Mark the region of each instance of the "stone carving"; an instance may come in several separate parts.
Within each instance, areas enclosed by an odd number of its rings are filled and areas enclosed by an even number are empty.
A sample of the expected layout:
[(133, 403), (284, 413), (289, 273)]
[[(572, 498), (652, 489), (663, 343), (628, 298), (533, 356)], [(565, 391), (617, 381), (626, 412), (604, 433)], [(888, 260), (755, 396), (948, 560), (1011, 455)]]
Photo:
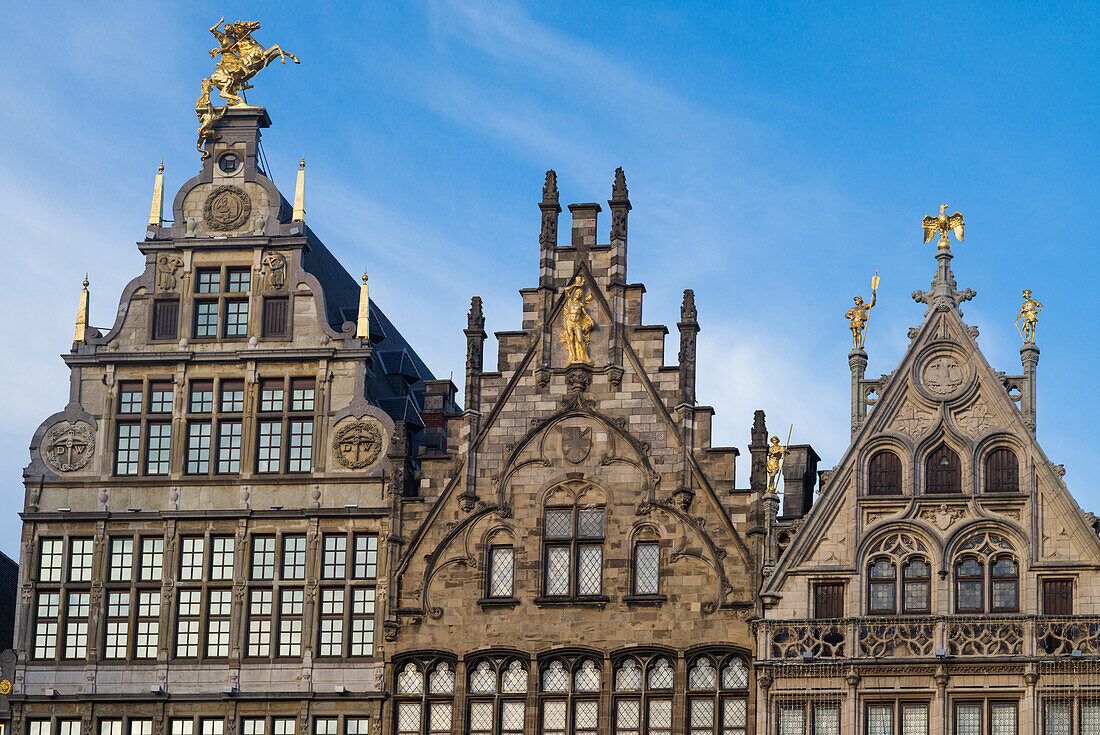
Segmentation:
[(574, 464), (578, 464), (584, 461), (591, 452), (592, 444), (592, 432), (591, 427), (584, 427), (569, 426), (561, 428), (561, 448), (563, 457), (568, 461)]
[(937, 527), (942, 531), (945, 531), (966, 514), (965, 507), (961, 506), (950, 506), (946, 504), (942, 504), (937, 507), (931, 508), (926, 508), (921, 511), (919, 517), (931, 523)]
[(375, 465), (381, 453), (384, 437), (381, 424), (375, 419), (364, 418), (344, 424), (337, 429), (333, 441), (333, 459), (341, 466), (348, 469), (363, 469)]
[(1049, 655), (1070, 656), (1075, 650), (1088, 654), (1100, 653), (1100, 620), (1093, 618), (1088, 620), (1058, 621), (1060, 620), (1038, 620), (1036, 627), (1037, 644), (1040, 650)]
[(950, 356), (940, 356), (930, 361), (923, 370), (923, 383), (926, 388), (933, 393), (942, 396), (946, 396), (955, 392), (963, 382), (963, 372), (957, 360)]
[(183, 261), (178, 255), (170, 254), (165, 254), (160, 256), (157, 263), (157, 286), (160, 291), (172, 291), (176, 290), (178, 283), (178, 274), (183, 265)]
[(806, 624), (802, 623), (778, 625), (772, 629), (769, 642), (769, 657), (773, 659), (788, 659), (801, 661), (805, 652), (811, 652), (814, 659), (845, 658), (846, 627), (837, 623)]
[(80, 421), (72, 423), (60, 423), (51, 428), (45, 435), (42, 446), (42, 455), (45, 462), (52, 468), (60, 472), (74, 472), (86, 466), (93, 455), (95, 443), (95, 432), (89, 424)]
[(1023, 631), (1021, 623), (1013, 621), (999, 622), (969, 621), (948, 621), (946, 635), (949, 655), (968, 655), (991, 656), (1017, 655), (1022, 653)]
[(903, 406), (896, 421), (900, 429), (906, 434), (915, 439), (925, 433), (931, 424), (932, 419), (931, 415), (917, 410), (917, 409), (912, 403), (907, 401)]
[(271, 290), (281, 290), (286, 286), (287, 272), (287, 261), (285, 255), (277, 252), (272, 252), (265, 255), (261, 262), (261, 270), (266, 280), (266, 287)]
[(878, 658), (892, 656), (931, 656), (934, 648), (934, 622), (880, 622), (869, 621), (858, 625), (858, 641), (861, 656)]
[(208, 195), (203, 208), (203, 220), (208, 229), (214, 231), (228, 231), (237, 229), (248, 221), (251, 210), (251, 202), (246, 192), (241, 188), (230, 185), (223, 185), (216, 188)]
[(979, 436), (992, 426), (995, 416), (989, 412), (983, 404), (976, 404), (958, 415), (956, 421), (961, 428), (972, 436), (976, 437)]

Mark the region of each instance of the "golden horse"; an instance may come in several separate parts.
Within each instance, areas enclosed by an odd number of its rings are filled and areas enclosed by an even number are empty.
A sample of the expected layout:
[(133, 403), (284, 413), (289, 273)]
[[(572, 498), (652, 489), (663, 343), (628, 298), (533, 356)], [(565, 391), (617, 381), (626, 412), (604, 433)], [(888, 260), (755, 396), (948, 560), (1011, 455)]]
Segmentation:
[(220, 55), (215, 71), (202, 82), (202, 93), (197, 102), (197, 109), (210, 107), (209, 94), (215, 87), (230, 106), (247, 105), (243, 92), (253, 87), (246, 82), (277, 58), (285, 65), (287, 56), (295, 63), (300, 63), (297, 57), (285, 51), (277, 44), (266, 49), (250, 35), (261, 26), (258, 21), (240, 21), (225, 24), (223, 29), (219, 30), (223, 17), (209, 29), (217, 39), (220, 47), (210, 50), (212, 60)]

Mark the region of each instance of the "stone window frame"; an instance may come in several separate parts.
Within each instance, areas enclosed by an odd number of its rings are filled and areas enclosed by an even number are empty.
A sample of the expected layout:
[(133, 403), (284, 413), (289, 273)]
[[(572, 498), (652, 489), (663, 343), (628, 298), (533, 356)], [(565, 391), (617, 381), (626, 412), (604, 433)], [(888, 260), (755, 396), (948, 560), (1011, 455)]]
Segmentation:
[[(189, 717), (165, 716), (166, 726), (163, 731), (168, 735), (225, 735), (228, 729), (228, 720), (223, 717), (207, 717), (200, 714)], [(176, 732), (176, 723), (186, 723), (191, 725), (189, 732)], [(221, 726), (216, 728), (213, 725)], [(211, 725), (208, 729), (206, 725)]]
[[(248, 339), (252, 331), (254, 308), (255, 278), (250, 263), (223, 263), (215, 266), (205, 265), (196, 265), (191, 296), (193, 304), (190, 328), (190, 340), (198, 342), (231, 341), (240, 341)], [(227, 335), (229, 302), (245, 304), (246, 312), (243, 334)], [(199, 304), (216, 304), (214, 335), (198, 335)], [(218, 291), (199, 291), (203, 285), (202, 276), (211, 273), (218, 273)], [(230, 290), (231, 282), (231, 275), (242, 272), (249, 274), (246, 280), (247, 290)]]
[[(752, 724), (749, 720), (748, 707), (749, 694), (752, 687), (752, 668), (750, 659), (740, 652), (724, 648), (718, 648), (694, 652), (685, 657), (684, 691), (685, 695), (684, 732), (693, 735), (745, 735), (751, 731)], [(710, 726), (693, 724), (694, 710), (693, 701), (702, 701), (713, 697)], [(714, 687), (697, 686), (693, 675), (699, 664), (706, 660), (715, 673)], [(745, 723), (744, 727), (728, 725), (725, 719), (727, 705), (740, 703)], [(732, 679), (733, 675), (744, 676), (744, 685)]]
[[(1023, 574), (1023, 556), (1005, 534), (997, 530), (984, 529), (967, 534), (954, 550), (951, 567), (951, 577), (952, 611), (959, 615), (1017, 615), (1022, 612), (1021, 599), (1021, 578)], [(962, 610), (959, 605), (959, 584), (961, 580), (972, 582), (980, 578), (975, 576), (959, 578), (959, 568), (965, 560), (975, 560), (982, 568), (981, 583), (982, 603), (980, 608)], [(994, 608), (994, 585), (998, 583), (1010, 582), (1014, 584), (1015, 608), (1006, 607)], [(1008, 558), (1015, 566), (1015, 575), (994, 575), (993, 570), (996, 562)]]
[[(994, 694), (987, 696), (961, 696), (951, 700), (951, 726), (955, 732), (959, 725), (959, 710), (963, 707), (979, 707), (982, 732), (988, 735), (1017, 735), (1020, 731), (1020, 719), (1021, 703), (1019, 699), (1015, 699), (1008, 695), (1000, 696)], [(994, 716), (994, 709), (1010, 706), (1014, 712), (1014, 727), (1007, 733), (993, 730)], [(1045, 705), (1042, 710), (1041, 717), (1045, 718)]]
[[(110, 533), (106, 536), (102, 576), (103, 584), (102, 605), (104, 621), (103, 633), (99, 642), (102, 658), (111, 661), (128, 660), (157, 661), (165, 644), (169, 628), (166, 624), (169, 612), (163, 598), (163, 585), (166, 577), (165, 566), (169, 560), (164, 536), (138, 530), (127, 533)], [(126, 633), (124, 656), (106, 656), (112, 627), (121, 623)], [(129, 551), (119, 552), (130, 557), (127, 568), (115, 564), (116, 543), (130, 542)], [(128, 595), (126, 615), (110, 615), (116, 595), (121, 599)], [(154, 547), (151, 555), (160, 557), (160, 567), (150, 567), (145, 563), (146, 549), (150, 543)], [(150, 645), (150, 640), (155, 634), (155, 641)]]
[[(172, 377), (149, 376), (136, 379), (120, 379), (113, 403), (113, 446), (111, 456), (111, 475), (118, 478), (151, 477), (168, 477), (174, 470), (173, 450), (178, 440), (173, 421), (177, 391)], [(153, 450), (151, 432), (152, 425), (168, 428), (168, 447), (158, 447), (156, 451), (165, 453), (166, 458), (164, 471), (150, 471)], [(125, 439), (137, 438), (137, 447), (125, 449), (134, 452), (134, 460), (125, 462), (127, 467), (133, 464), (133, 471), (120, 472), (123, 435), (123, 427), (137, 427), (137, 436)], [(163, 393), (164, 386), (169, 386), (168, 411), (154, 409), (163, 407), (163, 401), (154, 402), (154, 392)], [(123, 398), (134, 395), (134, 386), (138, 387), (139, 399), (136, 411), (123, 409), (133, 407), (133, 402)]]
[[(102, 716), (95, 718), (96, 726), (95, 731), (97, 735), (152, 735), (158, 717), (152, 714), (146, 715), (119, 715)], [(118, 725), (117, 731), (114, 725)]]
[[(653, 523), (645, 522), (637, 525), (632, 529), (629, 544), (630, 553), (629, 562), (627, 594), (623, 598), (624, 602), (631, 604), (658, 604), (668, 600), (663, 591), (662, 576), (665, 568), (663, 562), (663, 550), (666, 545), (657, 526)], [(638, 551), (641, 545), (651, 545), (655, 547), (657, 557), (655, 575), (656, 591), (638, 591), (638, 584), (639, 562)]]
[[(370, 735), (372, 718), (367, 715), (361, 715), (334, 713), (330, 715), (321, 713), (312, 716), (312, 735)], [(318, 726), (321, 721), (336, 721), (335, 731), (331, 733), (322, 733)], [(352, 723), (357, 723), (353, 728)]]
[[(541, 570), (540, 597), (536, 599), (536, 603), (606, 603), (609, 599), (605, 592), (604, 572), (606, 567), (606, 550), (608, 514), (607, 503), (592, 504), (575, 502), (571, 504), (555, 503), (543, 503), (539, 526), (541, 541)], [(600, 556), (599, 593), (582, 593), (580, 588), (581, 580), (581, 556), (583, 548), (598, 548)], [(550, 574), (550, 549), (568, 548), (568, 591), (562, 595), (549, 592)], [(567, 511), (571, 513), (570, 535), (547, 537), (547, 514), (555, 511)], [(580, 535), (581, 513), (597, 510), (602, 512), (601, 535)]]
[[(530, 688), (530, 666), (528, 660), (511, 653), (488, 652), (479, 654), (465, 661), (464, 666), (466, 676), (465, 703), (466, 732), (470, 735), (524, 735), (527, 715), (527, 701)], [(503, 729), (504, 707), (519, 704), (522, 712), (520, 729)], [(491, 707), (490, 729), (475, 729), (473, 720), (475, 708), (487, 704)], [(492, 674), (493, 687), (491, 691), (474, 687), (474, 679), (484, 666), (488, 666)], [(506, 674), (514, 673), (517, 668), (521, 671), (522, 689), (507, 685)]]
[[(923, 462), (924, 470), (924, 486), (922, 495), (943, 496), (955, 496), (963, 494), (964, 476), (961, 453), (945, 441), (941, 440), (934, 445), (926, 455)], [(944, 473), (954, 471), (955, 477), (953, 488), (947, 490), (939, 489), (948, 486), (941, 481), (935, 492), (931, 488), (931, 481), (933, 474), (932, 465), (938, 456), (941, 467), (946, 468), (935, 470), (936, 473)], [(941, 464), (946, 458), (947, 464)]]
[[(240, 473), (245, 461), (246, 446), (244, 442), (248, 421), (247, 402), (247, 384), (243, 376), (230, 378), (222, 376), (200, 377), (189, 377), (184, 407), (185, 423), (182, 472), (188, 476), (201, 477), (234, 475)], [(206, 469), (200, 471), (192, 470), (192, 426), (210, 426), (206, 438)], [(237, 447), (231, 447), (237, 450), (236, 469), (221, 470), (223, 461), (232, 462), (223, 452), (222, 442), (224, 426), (237, 426)], [(231, 409), (226, 409), (225, 392), (234, 392), (241, 391), (240, 410), (233, 410), (236, 401), (229, 402)], [(205, 399), (196, 400), (196, 394), (205, 394), (208, 387), (211, 395), (209, 404), (210, 410), (202, 410), (206, 404)]]
[[(35, 661), (83, 660), (95, 646), (94, 633), (92, 626), (91, 594), (95, 569), (94, 540), (89, 534), (76, 533), (63, 536), (48, 535), (37, 538), (33, 561), (35, 593), (28, 647), (28, 656)], [(79, 569), (92, 572), (83, 579), (73, 579), (74, 546), (76, 541), (93, 543), (91, 567), (82, 565)], [(84, 654), (73, 657), (65, 655), (70, 634), (84, 637)], [(73, 604), (86, 608), (88, 613), (81, 618), (70, 617)], [(41, 637), (43, 648), (53, 649), (48, 656), (38, 656)], [(44, 605), (47, 610), (54, 609), (54, 614), (46, 616), (42, 615)], [(50, 574), (44, 579), (43, 572), (48, 569)], [(51, 563), (44, 568), (47, 557)]]
[[(866, 496), (871, 497), (879, 497), (890, 498), (904, 496), (904, 466), (901, 456), (890, 446), (877, 447), (867, 460), (867, 487)], [(890, 456), (896, 464), (896, 488), (889, 491), (875, 489), (876, 485), (874, 480), (876, 471), (875, 465), (878, 458)], [(884, 470), (876, 470), (881, 474)]]
[[(393, 692), (393, 735), (441, 735), (455, 732), (455, 719), (456, 661), (452, 656), (436, 655), (435, 656), (403, 658), (394, 662), (392, 674), (394, 683)], [(449, 721), (446, 728), (431, 729), (433, 711), (449, 711)], [(410, 671), (419, 673), (420, 686), (415, 692), (402, 684)], [(436, 686), (436, 681), (445, 681), (445, 677), (436, 678), (444, 666), (450, 675), (450, 688)], [(410, 729), (411, 722), (401, 722), (405, 712), (418, 714), (417, 729)]]
[[(285, 715), (275, 714), (241, 713), (238, 717), (240, 735), (298, 735), (298, 722), (297, 713), (289, 713)], [(263, 727), (258, 732), (255, 728), (255, 723), (262, 723)], [(250, 727), (245, 727), (248, 722)], [(285, 726), (289, 723), (289, 729)]]
[[(602, 706), (609, 684), (603, 665), (604, 661), (597, 655), (585, 652), (576, 654), (552, 652), (540, 658), (538, 663), (537, 698), (538, 703), (536, 731), (541, 735), (593, 735), (598, 732)], [(579, 705), (590, 706), (595, 703), (595, 727), (578, 729), (576, 722)], [(547, 707), (554, 704), (556, 709), (558, 704), (564, 704), (564, 718), (562, 729), (547, 729)], [(581, 688), (577, 683), (582, 671), (593, 670), (599, 675), (599, 685), (594, 689)], [(547, 689), (547, 676), (550, 671), (557, 671), (565, 677), (566, 689)]]
[[(612, 658), (610, 689), (611, 693), (611, 732), (615, 735), (668, 735), (675, 730), (675, 696), (682, 688), (682, 674), (679, 670), (681, 664), (674, 653), (661, 651), (632, 651)], [(668, 703), (668, 727), (656, 728), (652, 726), (653, 709), (652, 702)], [(637, 723), (635, 727), (620, 727), (620, 707), (628, 702), (637, 712)], [(621, 676), (630, 662), (639, 676), (639, 687), (633, 688), (621, 680)], [(672, 678), (668, 686), (661, 686), (659, 681), (655, 682), (655, 673), (663, 661)]]
[[(176, 568), (171, 628), (170, 658), (187, 661), (203, 660), (225, 661), (232, 653), (227, 639), (225, 646), (225, 655), (211, 655), (212, 622), (219, 623), (218, 637), (231, 636), (231, 630), (236, 621), (232, 618), (233, 591), (236, 574), (236, 561), (239, 551), (234, 529), (226, 528), (194, 532), (189, 529), (178, 530), (176, 537), (179, 551), (175, 562)], [(180, 655), (181, 622), (193, 622), (197, 619), (198, 624), (196, 632), (198, 639), (195, 656)], [(186, 579), (183, 571), (185, 567), (184, 549), (185, 541), (202, 540), (202, 548), (198, 564), (187, 564), (189, 570), (199, 569), (197, 578), (189, 571)], [(189, 614), (184, 616), (183, 595), (197, 593), (199, 597), (199, 613), (197, 617)], [(223, 595), (229, 596), (230, 614), (214, 616), (211, 612), (215, 592), (220, 600)], [(216, 542), (229, 541), (232, 548), (229, 565), (215, 565), (216, 556), (223, 557), (228, 552), (225, 548), (215, 551)], [(219, 571), (219, 577), (214, 575), (215, 566)], [(224, 623), (225, 631), (219, 630)]]
[[(934, 586), (931, 582), (931, 574), (935, 566), (932, 545), (925, 539), (908, 529), (892, 528), (876, 536), (864, 554), (863, 606), (866, 615), (879, 617), (886, 616), (929, 616), (935, 608)], [(920, 560), (929, 566), (929, 576), (922, 578), (909, 578), (910, 583), (927, 583), (927, 609), (909, 609), (905, 607), (906, 580), (903, 574), (907, 566), (913, 560)], [(871, 568), (880, 561), (890, 564), (894, 572), (891, 582), (893, 586), (893, 607), (889, 610), (872, 610), (872, 585), (885, 583), (885, 577), (876, 583), (871, 575)]]
[(1039, 705), (1037, 727), (1042, 727), (1042, 733), (1051, 732), (1046, 726), (1048, 709), (1053, 705), (1066, 707), (1069, 718), (1069, 732), (1074, 734), (1083, 732), (1082, 724), (1084, 719), (1084, 710), (1088, 707), (1100, 709), (1100, 704), (1093, 700), (1089, 701), (1084, 697), (1071, 694), (1042, 696)]
[[(317, 541), (321, 552), (316, 563), (318, 592), (312, 635), (315, 642), (316, 657), (324, 660), (347, 659), (361, 660), (373, 658), (376, 654), (375, 641), (378, 625), (377, 617), (378, 561), (379, 534), (375, 531), (359, 530), (346, 531), (338, 530), (326, 531), (322, 529)], [(329, 571), (330, 564), (327, 552), (328, 539), (344, 539), (342, 563), (343, 576), (332, 576)], [(331, 641), (326, 641), (324, 634), (333, 632), (335, 628), (325, 631), (325, 621), (339, 621), (339, 654), (322, 653), (327, 645), (332, 646)], [(328, 599), (335, 600), (340, 592), (341, 609), (339, 613), (325, 612)], [(359, 604), (370, 609), (364, 611), (358, 609)]]
[(864, 729), (860, 731), (871, 733), (870, 724), (871, 710), (877, 708), (890, 708), (891, 732), (900, 735), (911, 735), (905, 725), (905, 713), (907, 709), (921, 706), (924, 710), (924, 732), (929, 732), (932, 725), (932, 698), (922, 698), (918, 696), (899, 698), (895, 699), (891, 698), (872, 697), (864, 701), (862, 712)]
[[(278, 376), (262, 376), (257, 379), (255, 391), (256, 397), (253, 408), (255, 446), (253, 470), (257, 475), (307, 475), (316, 469), (319, 422), (318, 410), (321, 392), (316, 375), (282, 375)], [(270, 457), (262, 458), (263, 448), (264, 426), (278, 425), (279, 453), (274, 470), (264, 464), (271, 462)], [(293, 446), (296, 426), (308, 427), (309, 443)], [(277, 408), (274, 402), (265, 400), (266, 391), (281, 384), (282, 397)], [(303, 470), (301, 464), (303, 457), (292, 457), (294, 448), (308, 450), (307, 465)], [(296, 397), (297, 391), (312, 391), (308, 400), (309, 408), (302, 408), (307, 400), (304, 395), (300, 401)]]
[[(836, 699), (800, 699), (780, 698), (776, 703), (776, 708), (774, 713), (775, 731), (779, 734), (785, 712), (798, 711), (802, 724), (800, 735), (813, 735), (819, 732), (818, 721), (821, 712), (825, 710), (835, 710), (838, 724), (842, 728), (843, 722), (842, 700)], [(837, 732), (844, 732), (840, 728)]]
[[(303, 527), (271, 531), (258, 531), (249, 534), (246, 541), (247, 555), (247, 574), (242, 614), (245, 619), (243, 625), (242, 660), (248, 662), (301, 660), (309, 646), (310, 636), (306, 629), (306, 611), (305, 588), (311, 571), (307, 540), (304, 545), (305, 555), (305, 574), (287, 576), (288, 569), (296, 569), (296, 565), (288, 567), (286, 563), (288, 552), (288, 539), (308, 538), (307, 529)], [(287, 651), (288, 642), (297, 639), (297, 653)], [(265, 653), (252, 653), (261, 646), (259, 641), (266, 637)], [(258, 571), (270, 568), (270, 575)], [(261, 564), (257, 564), (257, 554), (261, 554)]]
[[(481, 598), (477, 603), (483, 607), (515, 605), (519, 603), (516, 590), (519, 555), (519, 549), (516, 543), (514, 530), (508, 525), (497, 525), (486, 531), (482, 536), (479, 546), (483, 561), (483, 567)], [(511, 569), (507, 594), (502, 594), (500, 590), (494, 588), (494, 581), (497, 568), (497, 554), (509, 554)]]
[[(25, 728), (26, 735), (82, 735), (83, 731), (84, 720), (79, 716), (63, 715), (56, 715), (44, 717), (33, 717), (27, 718)], [(47, 725), (43, 729), (42, 725)]]

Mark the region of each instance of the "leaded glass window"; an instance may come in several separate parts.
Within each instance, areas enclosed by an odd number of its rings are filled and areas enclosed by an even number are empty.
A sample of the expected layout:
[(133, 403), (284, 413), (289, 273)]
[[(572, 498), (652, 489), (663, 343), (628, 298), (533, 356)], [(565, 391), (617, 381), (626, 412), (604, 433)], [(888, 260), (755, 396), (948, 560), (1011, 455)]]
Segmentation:
[(514, 569), (515, 549), (510, 546), (492, 546), (489, 552), (489, 562), (488, 597), (511, 598), (514, 594)]
[(869, 572), (869, 608), (872, 613), (894, 613), (896, 609), (895, 599), (896, 591), (896, 566), (888, 560), (881, 559), (872, 563)]
[(544, 518), (544, 594), (548, 596), (564, 597), (575, 596), (596, 596), (602, 594), (603, 542), (605, 509), (601, 507), (586, 507), (574, 506), (569, 508), (546, 508)]
[(470, 668), (468, 693), (469, 697), (467, 709), (470, 735), (488, 735), (494, 733), (502, 735), (522, 735), (526, 708), (525, 699), (527, 671), (517, 659), (486, 658)]
[(426, 665), (410, 660), (396, 674), (395, 710), (396, 728), (397, 735), (443, 735), (452, 732), (454, 679), (454, 669), (447, 661), (439, 661)]
[(633, 579), (634, 583), (633, 593), (637, 595), (653, 595), (658, 594), (659, 588), (658, 584), (659, 572), (659, 545), (655, 542), (637, 542), (635, 546)]
[[(662, 656), (657, 656), (647, 660), (628, 656), (617, 664), (614, 675), (615, 693), (615, 735), (668, 735), (671, 728), (672, 694), (675, 677), (674, 667), (670, 660)], [(645, 673), (643, 686), (643, 668)]]
[(982, 705), (979, 703), (958, 703), (955, 709), (955, 729), (956, 735), (983, 735), (982, 730)]
[(690, 735), (746, 735), (748, 726), (747, 707), (748, 669), (746, 663), (737, 654), (718, 658), (707, 655), (699, 657), (690, 663), (688, 670), (688, 722)]

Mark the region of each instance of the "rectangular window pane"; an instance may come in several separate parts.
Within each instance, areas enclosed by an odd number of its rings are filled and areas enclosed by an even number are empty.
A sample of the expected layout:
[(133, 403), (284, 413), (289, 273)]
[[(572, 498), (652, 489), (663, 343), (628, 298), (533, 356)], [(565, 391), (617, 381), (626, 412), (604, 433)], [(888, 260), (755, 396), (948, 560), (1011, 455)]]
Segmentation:
[(341, 589), (321, 589), (320, 651), (320, 656), (342, 656), (343, 636), (343, 625), (345, 609), (345, 591)]
[(288, 472), (310, 472), (313, 443), (313, 421), (290, 421)]
[(258, 536), (252, 539), (252, 547), (251, 576), (253, 580), (270, 580), (274, 578), (275, 562), (275, 538)]
[(242, 720), (242, 735), (266, 735), (266, 720), (261, 718), (247, 718)]
[(602, 587), (602, 546), (587, 545), (579, 547), (578, 576), (578, 593), (582, 595), (595, 595), (600, 594)]
[(247, 655), (253, 657), (264, 657), (270, 655), (272, 602), (272, 590), (268, 589), (259, 590), (255, 589), (250, 591), (248, 612), (249, 616), (248, 625), (248, 634)]
[(210, 413), (213, 409), (213, 384), (210, 382), (194, 382), (191, 386), (191, 396), (189, 406), (190, 413)]
[(70, 565), (69, 582), (88, 582), (92, 580), (93, 539), (71, 539), (70, 544)]
[(200, 269), (197, 271), (196, 286), (196, 293), (217, 293), (221, 291), (220, 269)]
[(373, 655), (375, 601), (375, 589), (352, 589), (352, 607), (349, 656), (368, 656)]
[(561, 735), (565, 734), (566, 722), (567, 706), (565, 701), (552, 700), (543, 702), (542, 721), (542, 735)]
[(928, 705), (923, 703), (905, 703), (901, 705), (902, 718), (901, 725), (901, 735), (928, 735), (929, 731), (928, 716)]
[(671, 700), (663, 699), (650, 699), (648, 703), (648, 718), (646, 731), (648, 735), (668, 735), (671, 733), (672, 717), (672, 704)]
[(982, 593), (983, 581), (964, 581), (960, 580), (957, 585), (958, 593), (957, 605), (959, 610), (964, 611), (979, 611), (983, 610)]
[(195, 303), (195, 319), (194, 336), (197, 338), (208, 338), (217, 336), (217, 328), (219, 305), (218, 301), (201, 301)]
[(228, 292), (237, 293), (247, 292), (250, 290), (251, 274), (250, 270), (246, 268), (232, 268), (228, 270)]
[(140, 414), (142, 409), (142, 393), (143, 387), (141, 383), (127, 382), (121, 384), (119, 392), (119, 414)]
[(164, 539), (159, 537), (149, 538), (141, 538), (141, 551), (140, 578), (145, 581), (160, 581), (162, 577), (162, 572), (164, 556)]
[[(1017, 707), (1015, 703), (1003, 702), (990, 703), (991, 735), (1017, 735)], [(1088, 728), (1082, 720), (1081, 735), (1087, 735), (1098, 731)]]
[(868, 735), (893, 735), (893, 704), (887, 704), (885, 705), (869, 705), (867, 708), (867, 729)]
[(240, 421), (220, 421), (218, 427), (218, 457), (217, 472), (221, 474), (236, 473), (240, 471), (242, 425)]
[(221, 412), (226, 413), (237, 413), (243, 411), (244, 395), (244, 386), (243, 382), (237, 381), (226, 381), (221, 384)]
[(58, 722), (58, 727), (57, 729), (58, 735), (80, 735), (82, 722), (78, 719), (66, 719)]
[(1046, 702), (1044, 706), (1044, 735), (1071, 735), (1071, 705), (1067, 702)]
[(28, 735), (51, 735), (51, 720), (30, 720), (27, 724), (27, 731)]
[(1100, 734), (1100, 703), (1092, 702), (1082, 702), (1080, 710), (1081, 726), (1082, 735), (1093, 735)]
[(36, 610), (35, 648), (34, 657), (39, 659), (55, 657), (57, 648), (58, 620), (60, 609), (60, 592), (44, 592), (38, 594), (38, 602)]
[(1018, 606), (1017, 591), (1018, 587), (1016, 581), (998, 581), (996, 580), (992, 582), (992, 602), (994, 610), (1003, 610), (1012, 611), (1016, 610)]
[(116, 719), (112, 719), (108, 720), (99, 720), (99, 735), (122, 735), (122, 720)]
[(365, 718), (358, 718), (346, 717), (344, 735), (369, 735), (369, 719)]
[(635, 549), (634, 594), (658, 594), (659, 548), (657, 543), (637, 543)]
[(116, 462), (115, 469), (117, 475), (138, 475), (139, 468), (140, 424), (119, 424), (117, 428)]
[(281, 450), (281, 422), (263, 421), (259, 423), (258, 472), (265, 473), (278, 472), (280, 468)]
[(266, 380), (261, 382), (261, 392), (260, 411), (265, 412), (279, 412), (283, 411), (284, 394), (283, 382), (280, 380)]
[(438, 735), (451, 732), (452, 714), (452, 706), (450, 702), (428, 702), (428, 709), (429, 714), (428, 723), (428, 728), (429, 735)]
[(805, 713), (804, 709), (801, 705), (795, 706), (784, 705), (779, 707), (779, 735), (805, 735)]
[(601, 507), (594, 509), (582, 509), (578, 511), (578, 537), (583, 538), (598, 538), (603, 537), (604, 511)]
[(174, 389), (173, 384), (169, 382), (154, 382), (151, 386), (150, 413), (172, 413), (173, 409)]
[(153, 727), (153, 723), (151, 719), (131, 719), (129, 731), (130, 735), (152, 735)]
[(342, 579), (346, 577), (347, 544), (347, 536), (325, 536), (323, 540), (324, 551), (322, 577), (328, 579)]
[(354, 575), (355, 579), (375, 579), (377, 575), (377, 557), (378, 537), (374, 535), (355, 535)]
[(132, 580), (133, 562), (133, 538), (112, 538), (110, 542), (109, 571), (109, 580), (127, 582)]
[(398, 702), (396, 709), (397, 731), (398, 735), (420, 735), (421, 731), (421, 706), (420, 702)]
[(278, 655), (284, 657), (294, 657), (301, 656), (302, 650), (302, 621), (304, 598), (304, 591), (300, 589), (285, 589), (280, 591), (280, 609)]
[(510, 547), (493, 547), (490, 551), (489, 578), (489, 597), (513, 597), (514, 548)]
[(73, 592), (68, 594), (68, 603), (66, 613), (66, 625), (64, 657), (70, 659), (84, 658), (87, 653), (90, 594)]
[(545, 514), (545, 527), (544, 534), (546, 538), (572, 538), (572, 509), (548, 509)]
[(202, 719), (200, 722), (200, 735), (223, 735), (224, 727), (224, 721), (220, 719)]
[(39, 582), (62, 582), (63, 553), (63, 539), (43, 539), (40, 543), (39, 570)]
[(281, 575), (283, 580), (301, 580), (305, 578), (305, 558), (306, 540), (304, 536), (283, 536), (283, 554)]
[(212, 540), (212, 556), (211, 579), (216, 580), (233, 580), (234, 550), (234, 539), (230, 537), (219, 537)]
[(339, 735), (338, 718), (316, 718), (314, 725), (314, 731), (315, 735)]
[(893, 612), (895, 609), (895, 583), (892, 581), (888, 582), (874, 582), (870, 584), (870, 609), (874, 612)]
[(569, 547), (548, 547), (547, 552), (546, 575), (546, 595), (569, 595), (569, 588), (571, 556)]
[(689, 723), (691, 735), (709, 735), (714, 732), (715, 718), (715, 703), (713, 697), (706, 698), (692, 698), (689, 702)]
[(179, 593), (177, 614), (176, 657), (197, 657), (199, 653), (199, 635), (201, 611), (201, 592), (197, 590), (183, 590)]
[(231, 590), (211, 590), (208, 608), (206, 655), (210, 657), (225, 657), (229, 655), (229, 642), (231, 603)]
[(241, 337), (246, 336), (247, 332), (248, 314), (248, 302), (241, 300), (226, 301), (225, 337)]
[(640, 732), (641, 720), (640, 702), (635, 699), (618, 699), (615, 704), (615, 735), (636, 735)]
[(105, 658), (126, 658), (128, 653), (128, 640), (130, 609), (130, 592), (110, 592), (107, 597), (107, 620), (105, 654)]
[(193, 422), (188, 425), (188, 438), (186, 472), (190, 474), (205, 474), (209, 472), (210, 464), (210, 452), (211, 424), (207, 422)]
[(169, 473), (170, 451), (171, 425), (167, 423), (149, 423), (149, 429), (146, 464), (146, 472), (150, 475), (161, 475)]
[(197, 581), (202, 579), (205, 540), (201, 537), (184, 537), (181, 541), (180, 581)]
[(170, 722), (170, 735), (194, 735), (194, 722), (190, 719), (172, 719)]
[(310, 380), (296, 380), (292, 381), (292, 390), (291, 411), (314, 411), (314, 382), (311, 378)]
[(982, 705), (978, 703), (972, 704), (957, 704), (955, 712), (955, 729), (956, 735), (982, 735)]
[(472, 735), (490, 735), (493, 731), (493, 718), (494, 703), (490, 701), (475, 701), (470, 703), (469, 708), (469, 733)]
[(161, 592), (146, 592), (142, 591), (138, 594), (137, 627), (135, 645), (135, 658), (156, 658), (159, 639), (159, 623)]
[(525, 703), (522, 701), (504, 701), (501, 706), (501, 725), (500, 727), (501, 735), (522, 735), (524, 731), (525, 709)]

